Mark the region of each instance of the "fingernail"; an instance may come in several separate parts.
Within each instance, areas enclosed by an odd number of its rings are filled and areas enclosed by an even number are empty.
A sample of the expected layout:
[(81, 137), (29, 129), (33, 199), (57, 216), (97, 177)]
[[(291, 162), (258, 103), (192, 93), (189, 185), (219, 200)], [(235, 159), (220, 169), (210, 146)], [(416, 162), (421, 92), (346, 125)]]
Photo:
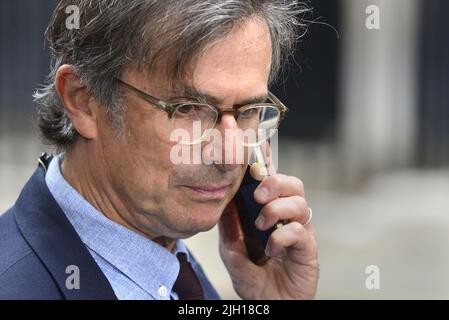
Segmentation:
[(263, 215), (259, 215), (255, 222), (256, 226), (260, 229), (262, 229), (264, 224), (264, 220), (265, 220)]
[(260, 163), (255, 163), (251, 165), (250, 169), (250, 173), (253, 178), (254, 179), (258, 181), (262, 181), (267, 175), (265, 167)]
[(256, 194), (258, 198), (262, 201), (266, 201), (268, 197), (269, 193), (267, 188), (265, 187), (261, 187), (256, 189)]

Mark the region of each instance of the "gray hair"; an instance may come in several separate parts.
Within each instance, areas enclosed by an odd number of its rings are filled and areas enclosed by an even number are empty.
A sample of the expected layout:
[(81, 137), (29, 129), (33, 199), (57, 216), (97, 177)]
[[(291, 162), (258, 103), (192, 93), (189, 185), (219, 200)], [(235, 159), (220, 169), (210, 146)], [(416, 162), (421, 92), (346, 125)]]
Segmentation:
[[(111, 122), (116, 128), (121, 126), (120, 117), (123, 99), (123, 94), (114, 79), (120, 77), (123, 69), (130, 66), (143, 67), (150, 71), (157, 61), (171, 53), (173, 59), (167, 66), (167, 70), (173, 79), (182, 78), (186, 74), (188, 66), (213, 43), (223, 38), (236, 27), (251, 17), (259, 17), (266, 20), (271, 35), (272, 47), (271, 82), (277, 77), (283, 62), (292, 56), (296, 41), (305, 32), (307, 25), (302, 17), (310, 10), (304, 1), (288, 0), (97, 0), (61, 0), (54, 11), (46, 33), (52, 56), (51, 71), (47, 79), (47, 85), (36, 91), (34, 97), (38, 105), (38, 124), (43, 142), (54, 146), (60, 151), (67, 150), (79, 137), (56, 92), (54, 82), (57, 69), (63, 64), (71, 64), (94, 98), (106, 107)], [(67, 13), (66, 8), (70, 5), (78, 6), (80, 14), (80, 28), (69, 30), (66, 26)]]

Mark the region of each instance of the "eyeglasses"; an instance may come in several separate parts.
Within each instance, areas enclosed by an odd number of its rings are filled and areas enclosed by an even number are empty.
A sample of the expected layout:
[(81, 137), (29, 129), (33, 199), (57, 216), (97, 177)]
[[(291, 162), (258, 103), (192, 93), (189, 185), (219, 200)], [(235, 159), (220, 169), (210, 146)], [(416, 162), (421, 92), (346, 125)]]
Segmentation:
[[(200, 143), (208, 138), (210, 130), (220, 123), (223, 114), (233, 114), (237, 124), (238, 128), (245, 132), (249, 129), (255, 132), (255, 138), (249, 140), (247, 136), (242, 143), (246, 145), (258, 145), (273, 136), (282, 121), (288, 112), (288, 108), (275, 96), (270, 91), (267, 98), (271, 101), (267, 103), (256, 103), (243, 106), (237, 109), (231, 108), (219, 108), (210, 104), (197, 101), (184, 101), (173, 103), (169, 103), (152, 96), (117, 78), (116, 80), (127, 90), (149, 103), (167, 112), (172, 131), (178, 129), (185, 130), (186, 134), (178, 143), (183, 144), (195, 144)], [(194, 129), (198, 127), (200, 123), (200, 134)]]

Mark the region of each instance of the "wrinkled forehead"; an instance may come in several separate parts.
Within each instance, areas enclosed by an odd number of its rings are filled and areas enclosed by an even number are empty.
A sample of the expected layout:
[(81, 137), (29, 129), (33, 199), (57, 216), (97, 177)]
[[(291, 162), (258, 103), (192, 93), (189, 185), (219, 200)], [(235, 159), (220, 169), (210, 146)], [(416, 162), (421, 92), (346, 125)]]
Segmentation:
[(201, 96), (203, 92), (211, 91), (211, 88), (216, 87), (221, 83), (227, 82), (231, 85), (237, 85), (246, 81), (256, 80), (264, 83), (268, 82), (271, 65), (272, 55), (271, 40), (269, 30), (265, 21), (260, 19), (251, 19), (237, 28), (221, 39), (211, 43), (190, 60), (185, 66), (181, 73), (173, 72), (178, 58), (175, 51), (169, 52), (154, 63), (151, 69), (142, 68), (131, 70), (139, 86), (151, 93), (157, 92), (160, 99), (175, 96)]

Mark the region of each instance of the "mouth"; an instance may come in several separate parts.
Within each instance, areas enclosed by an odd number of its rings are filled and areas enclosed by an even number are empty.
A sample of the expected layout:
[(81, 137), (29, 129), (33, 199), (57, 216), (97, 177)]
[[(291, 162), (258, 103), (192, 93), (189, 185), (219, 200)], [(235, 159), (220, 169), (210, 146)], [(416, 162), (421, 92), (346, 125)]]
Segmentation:
[(188, 191), (195, 198), (203, 200), (221, 200), (225, 197), (228, 190), (231, 185), (230, 184), (226, 185), (211, 185), (193, 186), (183, 185), (181, 187)]

